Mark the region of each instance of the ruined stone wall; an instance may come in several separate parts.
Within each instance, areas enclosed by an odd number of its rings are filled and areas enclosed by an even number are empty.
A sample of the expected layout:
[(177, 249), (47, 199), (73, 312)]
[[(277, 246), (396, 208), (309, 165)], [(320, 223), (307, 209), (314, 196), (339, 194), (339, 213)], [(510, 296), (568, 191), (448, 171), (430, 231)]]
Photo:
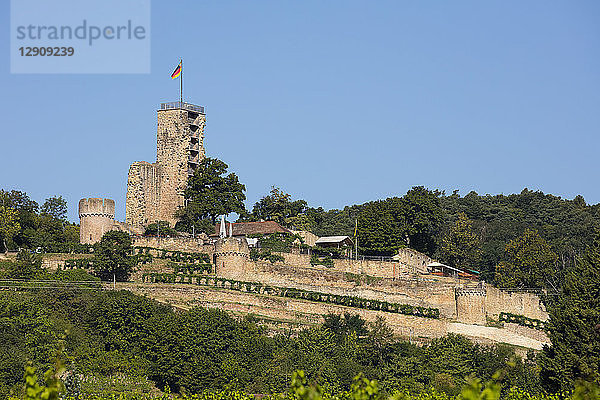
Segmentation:
[[(399, 274), (387, 273), (398, 263), (375, 261), (356, 261), (343, 267), (339, 264), (335, 267), (311, 266), (308, 255), (292, 253), (277, 253), (285, 256), (285, 262), (271, 263), (267, 261), (252, 262), (244, 256), (242, 260), (238, 253), (246, 253), (246, 249), (240, 249), (236, 238), (236, 244), (230, 250), (220, 246), (220, 256), (216, 262), (217, 276), (254, 282), (260, 282), (279, 287), (293, 287), (305, 290), (382, 300), (390, 302), (435, 308), (440, 309), (441, 317), (466, 323), (486, 324), (486, 316), (497, 320), (500, 312), (506, 312), (523, 315), (545, 321), (548, 317), (537, 296), (530, 294), (508, 293), (487, 285), (482, 289), (481, 283), (457, 278), (414, 274)], [(215, 246), (198, 239), (184, 238), (135, 237), (134, 246), (158, 248), (175, 251), (200, 252), (213, 256)]]
[(157, 164), (153, 164), (143, 161), (141, 162), (134, 162), (130, 167), (128, 177), (126, 203), (126, 223), (135, 226), (142, 227), (158, 219), (159, 215), (157, 212), (161, 186), (161, 169)]
[[(403, 277), (412, 272), (412, 268), (399, 262), (391, 261), (369, 260), (333, 259), (334, 266), (328, 269), (355, 274), (364, 274), (376, 277), (391, 278), (391, 279)], [(278, 252), (276, 253), (284, 257), (285, 261), (284, 263), (291, 266), (304, 268), (311, 266), (309, 254), (288, 253)]]
[(249, 280), (262, 282), (271, 285), (281, 287), (294, 287), (300, 289), (340, 295), (354, 296), (410, 305), (438, 308), (443, 318), (455, 318), (456, 310), (454, 294), (454, 289), (459, 282), (458, 280), (435, 277), (431, 279), (418, 277), (402, 279), (376, 278), (364, 275), (359, 275), (322, 267), (295, 267), (279, 263), (259, 262), (254, 264), (254, 271), (249, 273)]
[(332, 313), (350, 312), (359, 315), (367, 321), (374, 321), (378, 315), (383, 316), (395, 333), (408, 336), (439, 337), (445, 335), (447, 322), (442, 320), (429, 319), (384, 312), (354, 308), (331, 304), (306, 301), (296, 299), (284, 298), (189, 285), (151, 284), (120, 284), (119, 287), (152, 297), (177, 306), (190, 307), (196, 305), (212, 308), (218, 308), (235, 313), (246, 314), (250, 313), (279, 320), (298, 321), (308, 324), (319, 324), (323, 322), (323, 316)]
[(413, 273), (427, 273), (427, 265), (433, 262), (434, 260), (424, 254), (413, 249), (406, 247), (408, 248), (400, 248), (398, 251), (398, 258), (399, 262), (409, 267)]
[(543, 332), (521, 327), (510, 327), (506, 329), (452, 322), (448, 320), (416, 317), (393, 313), (356, 308), (333, 304), (236, 291), (219, 288), (177, 284), (119, 284), (117, 289), (126, 289), (184, 309), (199, 306), (210, 308), (217, 308), (239, 316), (252, 314), (260, 318), (289, 324), (314, 325), (323, 323), (323, 316), (331, 313), (340, 314), (347, 312), (358, 315), (369, 322), (375, 321), (377, 317), (383, 317), (394, 333), (410, 340), (429, 339), (443, 336), (450, 332), (466, 336), (480, 343), (506, 343), (539, 350), (549, 342)]
[(290, 231), (294, 234), (299, 235), (303, 240), (305, 244), (312, 247), (316, 245), (316, 240), (320, 239), (319, 238), (319, 237), (311, 232), (307, 231), (295, 230)]
[(407, 266), (397, 262), (389, 261), (365, 260), (335, 259), (333, 269), (350, 273), (371, 275), (377, 277), (390, 278), (392, 279), (409, 274), (412, 271)]
[(129, 234), (130, 235), (141, 235), (144, 233), (144, 229), (141, 227), (132, 225), (118, 221), (114, 221), (113, 226), (112, 224), (111, 230), (125, 232)]
[(147, 247), (172, 251), (179, 251), (191, 253), (195, 252), (200, 253), (205, 253), (212, 257), (214, 250), (214, 245), (206, 243), (201, 238), (181, 237), (170, 238), (168, 237), (160, 237), (162, 238), (154, 237), (138, 236), (133, 238), (133, 246)]
[(99, 198), (85, 198), (80, 200), (79, 205), (80, 231), (80, 243), (85, 244), (92, 244), (97, 242), (102, 238), (103, 234), (110, 230), (114, 222), (115, 208), (115, 200)]
[(497, 320), (500, 313), (504, 312), (527, 316), (525, 317), (546, 321), (549, 317), (543, 304), (537, 295), (530, 293), (515, 293), (507, 292), (491, 286), (487, 286), (486, 306), (486, 310), (489, 316)]
[(54, 271), (64, 267), (66, 260), (81, 259), (89, 259), (94, 256), (91, 254), (66, 254), (44, 254), (42, 258), (42, 267), (49, 270)]

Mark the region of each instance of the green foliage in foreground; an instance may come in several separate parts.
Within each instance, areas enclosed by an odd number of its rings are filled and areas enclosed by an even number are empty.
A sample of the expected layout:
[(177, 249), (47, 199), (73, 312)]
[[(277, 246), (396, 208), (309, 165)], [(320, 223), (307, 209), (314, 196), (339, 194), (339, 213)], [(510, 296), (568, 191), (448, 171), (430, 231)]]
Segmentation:
[[(427, 391), (417, 394), (412, 394), (408, 392), (395, 392), (390, 396), (386, 396), (381, 392), (377, 381), (367, 379), (361, 374), (355, 376), (349, 390), (345, 391), (332, 392), (315, 383), (309, 383), (305, 372), (301, 370), (293, 372), (289, 390), (285, 393), (261, 396), (265, 400), (417, 400), (497, 400), (501, 398), (508, 400), (595, 400), (600, 398), (600, 385), (596, 382), (577, 381), (573, 392), (569, 394), (555, 395), (533, 395), (512, 387), (506, 395), (502, 396), (500, 380), (501, 372), (496, 372), (490, 381), (484, 382), (477, 378), (470, 377), (462, 388), (460, 394), (451, 397), (432, 388)], [(83, 400), (224, 400), (255, 400), (256, 396), (238, 391), (204, 392), (200, 394), (177, 396), (171, 396), (169, 392), (159, 395), (148, 395), (133, 393), (86, 395), (59, 395), (65, 392), (65, 385), (59, 378), (59, 374), (65, 371), (59, 361), (54, 369), (50, 369), (45, 373), (46, 387), (38, 384), (34, 368), (30, 366), (26, 367), (25, 377), (25, 386), (23, 400)], [(8, 400), (21, 400), (16, 397)]]
[[(223, 311), (197, 308), (184, 312), (174, 312), (172, 308), (126, 291), (54, 290), (0, 292), (0, 397), (19, 396), (22, 389), (22, 372), (29, 359), (38, 371), (44, 371), (66, 330), (64, 357), (69, 379), (64, 380), (69, 394), (81, 393), (87, 395), (132, 392), (148, 395), (169, 389), (180, 394), (192, 394), (207, 391), (231, 391), (242, 390), (249, 393), (280, 393), (288, 388), (290, 376), (297, 369), (305, 370), (308, 380), (324, 386), (331, 394), (348, 390), (356, 374), (362, 373), (380, 382), (382, 391), (389, 394), (398, 391), (422, 392), (430, 387), (454, 395), (458, 393), (465, 377), (473, 374), (485, 380), (516, 355), (509, 347), (500, 345), (491, 347), (479, 346), (460, 336), (452, 335), (434, 340), (422, 347), (393, 338), (383, 321), (368, 323), (356, 316), (328, 317), (326, 325), (303, 330), (292, 336), (290, 331), (270, 336), (250, 319), (236, 320)], [(518, 359), (507, 375), (505, 391), (512, 385), (534, 393), (540, 390), (533, 356), (525, 360)]]

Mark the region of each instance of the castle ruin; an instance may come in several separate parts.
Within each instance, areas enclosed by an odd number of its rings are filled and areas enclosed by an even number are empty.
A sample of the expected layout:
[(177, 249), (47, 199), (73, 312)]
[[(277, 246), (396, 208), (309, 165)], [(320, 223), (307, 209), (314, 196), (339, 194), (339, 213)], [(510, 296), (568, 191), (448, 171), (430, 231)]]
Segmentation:
[(183, 102), (162, 103), (157, 113), (157, 157), (154, 163), (138, 161), (131, 164), (128, 175), (126, 205), (126, 223), (138, 227), (146, 226), (151, 223), (159, 221), (167, 221), (173, 227), (177, 221), (175, 214), (178, 209), (185, 205), (184, 192), (187, 186), (188, 177), (193, 174), (205, 155), (203, 140), (206, 119), (204, 107)]
[[(345, 257), (332, 259), (332, 265), (321, 265), (298, 247), (276, 254), (279, 258), (273, 261), (251, 258), (247, 235), (270, 231), (279, 232), (282, 228), (272, 221), (228, 225), (222, 220), (220, 237), (153, 237), (140, 235), (150, 223), (164, 220), (175, 226), (177, 210), (185, 205), (184, 194), (189, 176), (193, 175), (205, 155), (204, 144), (205, 113), (203, 107), (187, 103), (162, 103), (157, 113), (157, 157), (154, 163), (139, 161), (131, 164), (128, 174), (125, 223), (115, 221), (115, 201), (103, 198), (83, 198), (79, 204), (81, 244), (94, 244), (107, 232), (115, 229), (137, 235), (133, 239), (134, 247), (158, 258), (165, 252), (205, 254), (211, 265), (210, 271), (185, 275), (160, 262), (144, 266), (131, 283), (124, 284), (127, 289), (185, 308), (196, 305), (220, 308), (236, 314), (253, 314), (279, 325), (316, 324), (328, 313), (355, 312), (370, 321), (382, 315), (397, 334), (419, 339), (438, 337), (450, 332), (462, 334), (482, 342), (504, 342), (527, 348), (541, 349), (548, 340), (542, 331), (508, 322), (501, 327), (486, 326), (489, 320), (500, 322), (503, 315), (514, 315), (542, 323), (548, 319), (548, 315), (538, 296), (531, 293), (506, 292), (459, 274), (448, 277), (429, 269), (431, 265), (446, 267), (425, 255), (409, 248), (400, 249), (396, 256), (386, 260)], [(437, 310), (439, 318), (428, 318), (422, 315), (409, 315), (328, 302), (334, 296), (360, 299), (366, 303), (383, 301), (411, 307), (427, 307)], [(150, 276), (173, 276), (171, 283), (151, 282)], [(285, 294), (299, 291), (309, 292), (310, 298), (290, 298)], [(254, 287), (258, 292), (248, 292), (248, 287)], [(317, 244), (317, 236), (311, 239), (313, 245)], [(51, 260), (58, 267), (61, 261)]]

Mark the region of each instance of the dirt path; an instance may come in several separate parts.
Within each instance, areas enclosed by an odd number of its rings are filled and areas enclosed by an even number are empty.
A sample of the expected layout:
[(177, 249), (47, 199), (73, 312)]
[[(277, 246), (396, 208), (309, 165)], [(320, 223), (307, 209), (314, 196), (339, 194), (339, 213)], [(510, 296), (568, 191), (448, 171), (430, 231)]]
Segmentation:
[(544, 342), (523, 336), (505, 329), (475, 325), (466, 324), (453, 322), (448, 324), (448, 332), (478, 338), (484, 338), (496, 342), (505, 343), (537, 350), (541, 350), (544, 344), (550, 344)]

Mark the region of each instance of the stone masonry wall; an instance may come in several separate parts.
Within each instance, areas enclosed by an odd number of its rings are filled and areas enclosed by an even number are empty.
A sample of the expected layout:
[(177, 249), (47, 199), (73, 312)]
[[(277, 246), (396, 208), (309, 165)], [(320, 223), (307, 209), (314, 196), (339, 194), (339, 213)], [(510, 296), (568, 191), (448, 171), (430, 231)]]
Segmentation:
[(66, 260), (81, 259), (90, 259), (94, 256), (91, 254), (44, 254), (42, 258), (42, 267), (51, 271), (55, 271), (64, 266)]
[[(364, 274), (376, 277), (390, 278), (392, 279), (402, 277), (412, 272), (412, 268), (404, 264), (398, 262), (392, 261), (368, 260), (334, 259), (334, 265), (330, 270), (338, 271), (356, 274)], [(285, 264), (296, 267), (311, 267), (310, 254), (287, 253), (279, 252), (277, 253), (285, 258)]]
[(158, 201), (160, 197), (161, 179), (161, 169), (157, 164), (153, 164), (144, 161), (140, 162), (134, 162), (130, 167), (128, 175), (127, 193), (126, 200), (126, 223), (135, 226), (141, 227), (158, 218)]
[(427, 278), (397, 279), (382, 278), (376, 279), (362, 275), (362, 276), (328, 268), (318, 267), (295, 267), (278, 263), (260, 262), (255, 264), (255, 269), (251, 277), (245, 279), (257, 281), (280, 287), (293, 287), (306, 290), (342, 295), (354, 296), (404, 304), (438, 308), (443, 318), (455, 318), (456, 312), (454, 289), (458, 282), (436, 277), (432, 279)]
[(425, 341), (429, 339), (443, 336), (450, 332), (464, 335), (480, 343), (488, 344), (501, 342), (538, 350), (548, 343), (548, 338), (541, 332), (535, 332), (531, 329), (522, 330), (521, 327), (509, 327), (505, 329), (451, 322), (450, 320), (422, 318), (387, 312), (368, 310), (332, 304), (235, 291), (225, 289), (177, 284), (128, 284), (118, 284), (118, 289), (126, 289), (184, 309), (196, 306), (220, 309), (240, 316), (251, 314), (279, 323), (310, 325), (322, 324), (323, 316), (331, 313), (340, 314), (347, 312), (358, 315), (369, 322), (375, 321), (377, 317), (383, 317), (395, 334), (403, 336), (412, 341)]
[[(343, 260), (332, 268), (310, 265), (309, 255), (293, 253), (278, 253), (285, 257), (285, 262), (272, 263), (265, 261), (254, 262), (245, 260), (243, 264), (237, 265), (231, 260), (227, 264), (229, 271), (243, 280), (261, 282), (280, 287), (291, 287), (320, 292), (369, 298), (404, 304), (438, 308), (442, 317), (467, 323), (485, 324), (487, 316), (497, 320), (500, 312), (513, 313), (545, 321), (549, 317), (538, 297), (528, 293), (508, 293), (488, 285), (483, 288), (484, 295), (470, 297), (467, 292), (482, 289), (479, 283), (468, 280), (430, 275), (408, 274), (389, 273), (397, 263), (376, 261), (354, 261), (346, 264)], [(161, 238), (140, 236), (134, 238), (134, 245), (139, 246), (189, 252), (200, 252), (208, 254), (212, 257), (214, 253), (214, 244), (204, 243), (201, 239), (183, 238)]]
[(133, 238), (133, 246), (147, 247), (172, 251), (179, 251), (192, 253), (194, 252), (205, 253), (212, 257), (214, 250), (214, 245), (205, 243), (201, 238), (189, 238), (179, 237), (175, 238), (163, 237), (159, 238), (155, 237), (137, 236)]
[(504, 312), (527, 316), (525, 317), (546, 321), (549, 316), (544, 306), (539, 297), (531, 293), (515, 293), (507, 292), (491, 286), (486, 286), (487, 290), (486, 301), (486, 311), (489, 316), (497, 320), (500, 313)]
[(413, 267), (412, 268), (411, 272), (416, 273), (427, 273), (427, 265), (433, 262), (433, 259), (424, 254), (417, 251), (413, 249), (407, 247), (405, 248), (400, 248), (398, 252), (398, 257), (400, 262), (405, 265)]
[(374, 321), (378, 315), (384, 316), (386, 321), (396, 334), (426, 337), (439, 337), (445, 335), (447, 322), (442, 320), (421, 318), (399, 314), (381, 312), (348, 307), (338, 305), (305, 301), (297, 299), (283, 298), (188, 285), (162, 285), (127, 284), (119, 286), (140, 294), (146, 295), (177, 306), (189, 307), (195, 305), (214, 308), (219, 308), (228, 311), (246, 314), (251, 313), (276, 319), (295, 321), (316, 324), (323, 322), (323, 316), (329, 313), (341, 313), (349, 311), (354, 314), (358, 314), (367, 321)]
[(486, 290), (482, 288), (455, 288), (456, 301), (456, 311), (457, 320), (461, 322), (473, 324), (486, 324)]

